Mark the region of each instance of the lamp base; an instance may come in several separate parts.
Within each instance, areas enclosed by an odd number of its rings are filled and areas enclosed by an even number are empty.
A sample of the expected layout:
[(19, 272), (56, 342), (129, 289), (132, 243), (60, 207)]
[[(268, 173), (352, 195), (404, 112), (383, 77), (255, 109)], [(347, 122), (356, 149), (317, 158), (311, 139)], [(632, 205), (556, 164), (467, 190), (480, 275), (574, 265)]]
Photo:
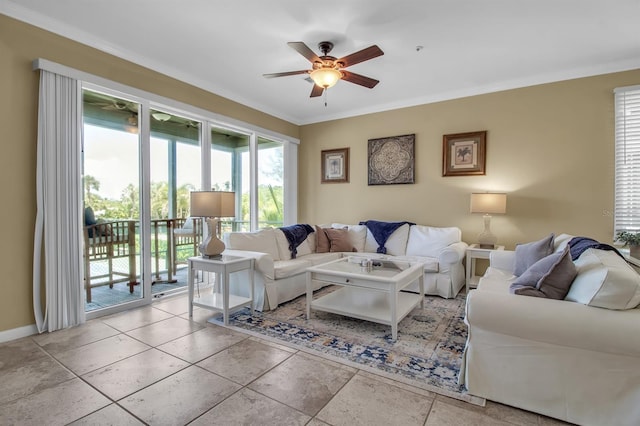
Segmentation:
[(201, 257), (207, 259), (222, 259), (223, 255), (222, 254), (212, 255), (208, 255), (202, 254)]
[(496, 245), (497, 241), (497, 237), (491, 232), (490, 227), (491, 216), (487, 214), (483, 216), (484, 222), (484, 228), (483, 232), (478, 235), (478, 243), (480, 248), (487, 249), (494, 249)]
[(216, 235), (216, 231), (217, 227), (218, 219), (214, 218), (207, 218), (206, 220), (208, 228), (208, 235), (206, 239), (199, 245), (199, 250), (203, 258), (212, 258), (216, 256), (221, 256), (221, 254), (225, 249), (225, 245)]
[(491, 249), (491, 250), (495, 249), (496, 245), (494, 244), (482, 244), (478, 243), (478, 247), (482, 249)]

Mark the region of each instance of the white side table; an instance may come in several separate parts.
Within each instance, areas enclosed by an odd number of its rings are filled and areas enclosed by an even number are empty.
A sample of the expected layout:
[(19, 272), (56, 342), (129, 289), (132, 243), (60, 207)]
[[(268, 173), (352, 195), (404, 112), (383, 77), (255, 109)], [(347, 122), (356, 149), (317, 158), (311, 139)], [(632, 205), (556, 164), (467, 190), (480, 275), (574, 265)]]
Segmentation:
[[(203, 308), (221, 312), (223, 313), (223, 321), (226, 326), (229, 322), (229, 313), (230, 311), (243, 306), (250, 306), (253, 315), (254, 282), (254, 276), (253, 272), (254, 264), (254, 259), (246, 257), (223, 255), (218, 258), (205, 258), (197, 256), (188, 259), (188, 285), (189, 307), (189, 318), (193, 317), (193, 306), (197, 306)], [(194, 297), (194, 280), (196, 276), (195, 272), (199, 270), (206, 272), (212, 272), (216, 274), (216, 286), (221, 293), (213, 292), (209, 294), (200, 294), (199, 297)], [(229, 274), (243, 270), (248, 270), (250, 279), (250, 298), (230, 294), (229, 287)]]
[(497, 251), (504, 250), (504, 246), (497, 246), (493, 249), (480, 248), (478, 244), (471, 244), (466, 251), (466, 294), (468, 294), (471, 288), (477, 287), (480, 277), (480, 276), (475, 275), (476, 259), (489, 259), (491, 251)]

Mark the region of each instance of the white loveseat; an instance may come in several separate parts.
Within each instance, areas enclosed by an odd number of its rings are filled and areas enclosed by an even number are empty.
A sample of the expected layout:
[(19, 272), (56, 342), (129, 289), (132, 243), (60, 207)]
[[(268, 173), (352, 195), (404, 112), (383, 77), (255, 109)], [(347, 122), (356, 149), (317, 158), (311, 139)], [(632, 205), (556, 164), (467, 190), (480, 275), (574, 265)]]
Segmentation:
[[(344, 229), (353, 248), (360, 255), (373, 258), (390, 257), (401, 260), (417, 261), (425, 263), (425, 293), (450, 298), (455, 297), (464, 284), (465, 276), (463, 262), (467, 244), (461, 241), (461, 232), (459, 228), (451, 227), (436, 227), (404, 224), (393, 232), (385, 244), (387, 252), (384, 256), (375, 252), (378, 246), (373, 236), (365, 225), (352, 225), (335, 223), (322, 228)], [(292, 260), (288, 242), (283, 232), (275, 227), (255, 232), (233, 232), (225, 234), (226, 254), (234, 254), (242, 256), (252, 256), (255, 260), (255, 270), (254, 274), (255, 290), (254, 308), (260, 311), (274, 309), (280, 304), (306, 293), (306, 280), (305, 271), (309, 267), (337, 259), (346, 254), (354, 255), (354, 252), (316, 252), (316, 235), (313, 231), (297, 249), (297, 256)], [(248, 295), (248, 280), (245, 272), (233, 273), (230, 279), (231, 291), (235, 294)], [(412, 289), (417, 291), (417, 285)], [(317, 284), (316, 289), (322, 286)]]
[[(471, 394), (581, 425), (640, 425), (640, 309), (636, 306), (640, 300), (640, 276), (612, 251), (590, 249), (574, 261), (578, 272), (564, 301), (511, 294), (509, 288), (515, 277), (513, 273), (516, 260), (515, 251), (496, 251), (491, 253), (490, 264), (477, 289), (470, 292), (467, 299), (465, 320), (468, 326), (468, 337), (460, 378)], [(555, 251), (562, 251), (571, 236), (563, 235), (556, 238)]]

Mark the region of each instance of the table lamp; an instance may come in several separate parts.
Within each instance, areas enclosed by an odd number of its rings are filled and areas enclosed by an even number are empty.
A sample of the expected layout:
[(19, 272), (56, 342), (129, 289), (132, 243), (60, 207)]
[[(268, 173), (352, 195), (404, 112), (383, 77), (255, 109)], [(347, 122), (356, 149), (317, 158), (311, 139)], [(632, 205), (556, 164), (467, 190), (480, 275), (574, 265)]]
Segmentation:
[(190, 215), (196, 217), (204, 217), (207, 223), (208, 235), (199, 246), (199, 250), (203, 257), (207, 258), (220, 256), (225, 248), (225, 244), (220, 240), (218, 235), (219, 229), (219, 217), (235, 217), (235, 192), (211, 191), (194, 191), (190, 193)]
[(484, 221), (484, 231), (478, 235), (478, 243), (481, 249), (482, 248), (494, 249), (498, 238), (491, 232), (490, 228), (491, 214), (505, 214), (507, 197), (505, 193), (471, 193), (470, 210), (471, 213), (482, 213)]

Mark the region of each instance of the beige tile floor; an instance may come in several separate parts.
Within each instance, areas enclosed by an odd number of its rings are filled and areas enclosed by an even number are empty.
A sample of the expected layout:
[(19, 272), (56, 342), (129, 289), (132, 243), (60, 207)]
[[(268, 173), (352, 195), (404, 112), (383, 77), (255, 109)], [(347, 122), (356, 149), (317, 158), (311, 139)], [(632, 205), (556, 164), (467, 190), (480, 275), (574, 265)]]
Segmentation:
[(193, 321), (188, 320), (186, 295), (156, 302), (151, 306), (93, 320), (74, 328), (0, 344), (0, 425), (7, 425), (184, 425), (429, 425), (551, 425), (564, 423), (532, 413), (488, 401), (484, 408), (446, 397), (222, 327), (207, 323), (213, 312), (195, 309)]

